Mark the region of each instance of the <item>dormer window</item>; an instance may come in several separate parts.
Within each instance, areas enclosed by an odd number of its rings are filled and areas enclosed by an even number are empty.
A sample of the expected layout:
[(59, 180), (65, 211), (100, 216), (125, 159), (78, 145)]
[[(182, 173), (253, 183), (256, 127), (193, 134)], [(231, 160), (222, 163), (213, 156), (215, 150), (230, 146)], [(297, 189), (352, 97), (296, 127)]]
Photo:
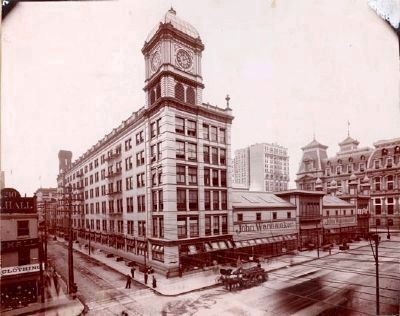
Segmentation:
[(359, 170), (360, 172), (364, 172), (365, 170), (365, 163), (360, 163), (359, 166)]
[(365, 160), (365, 156), (363, 155), (361, 155), (360, 160), (363, 161)]
[(337, 166), (336, 169), (336, 174), (339, 175), (342, 173), (342, 166)]
[(350, 164), (351, 163), (353, 162), (353, 158), (351, 156), (349, 159)]
[(380, 167), (380, 162), (377, 158), (375, 161), (374, 159), (374, 167), (375, 169), (379, 169)]
[(400, 146), (396, 146), (394, 149), (394, 153), (396, 154), (400, 154)]
[(388, 150), (385, 148), (383, 148), (381, 152), (382, 157), (383, 156), (388, 154)]

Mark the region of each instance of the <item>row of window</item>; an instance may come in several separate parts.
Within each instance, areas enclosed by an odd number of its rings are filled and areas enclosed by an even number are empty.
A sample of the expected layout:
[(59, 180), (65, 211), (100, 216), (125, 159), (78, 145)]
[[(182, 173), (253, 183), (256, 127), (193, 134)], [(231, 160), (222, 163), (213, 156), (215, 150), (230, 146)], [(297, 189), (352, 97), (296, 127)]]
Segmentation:
[[(191, 189), (177, 188), (177, 211), (199, 211), (198, 190), (196, 189)], [(205, 190), (204, 200), (205, 206), (205, 210), (227, 210), (227, 191), (221, 190)]]
[[(256, 221), (260, 221), (263, 220), (261, 212), (257, 212), (256, 214), (255, 212), (255, 219)], [(237, 218), (238, 223), (239, 222), (243, 222), (243, 213), (238, 213), (236, 214)], [(278, 215), (277, 212), (272, 212), (272, 220), (276, 220), (278, 219)], [(290, 219), (292, 218), (292, 214), (291, 212), (287, 212), (286, 215), (287, 217), (285, 218)], [(252, 218), (246, 218), (246, 221), (251, 221), (254, 219)], [(265, 217), (264, 220), (266, 220)]]
[[(102, 214), (107, 214), (107, 205), (108, 207), (108, 213), (111, 214), (115, 212), (119, 213), (123, 213), (124, 209), (123, 203), (123, 199), (118, 199), (116, 200), (111, 200), (99, 202), (87, 204), (85, 204), (85, 213), (88, 214)], [(145, 201), (145, 195), (138, 195), (137, 198), (137, 212), (146, 212)], [(126, 204), (127, 212), (130, 213), (134, 212), (133, 197), (126, 197)], [(73, 207), (80, 207), (78, 204)], [(99, 209), (101, 204), (101, 210)], [(161, 202), (162, 204), (162, 198)], [(161, 196), (162, 197), (162, 193)]]
[[(175, 133), (195, 137), (197, 136), (197, 122), (193, 120), (187, 119), (180, 117), (175, 117)], [(206, 124), (203, 124), (202, 128), (203, 134), (203, 139), (208, 140), (214, 142), (218, 142), (222, 144), (226, 144), (226, 131), (224, 128), (220, 128)]]

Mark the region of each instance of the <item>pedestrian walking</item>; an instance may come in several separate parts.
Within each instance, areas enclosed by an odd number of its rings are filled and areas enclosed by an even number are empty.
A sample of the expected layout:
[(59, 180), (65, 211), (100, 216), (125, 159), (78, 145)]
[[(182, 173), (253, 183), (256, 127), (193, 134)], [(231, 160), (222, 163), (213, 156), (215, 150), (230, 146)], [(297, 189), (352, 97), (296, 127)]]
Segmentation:
[(152, 279), (152, 287), (155, 288), (156, 288), (157, 284), (156, 278), (155, 278), (153, 274)]
[(144, 281), (147, 286), (148, 276), (148, 275), (146, 271), (145, 270), (144, 277)]
[(331, 247), (329, 247), (329, 255), (331, 255)]
[(124, 288), (128, 289), (129, 288), (130, 290), (131, 286), (131, 281), (132, 279), (130, 275), (128, 274), (127, 273), (126, 287)]
[(179, 277), (183, 277), (182, 276), (183, 271), (181, 270), (183, 270), (182, 265), (179, 265)]
[(133, 267), (132, 266), (131, 271), (132, 279), (134, 279), (135, 268)]
[(54, 270), (53, 275), (53, 280), (55, 288), (57, 295), (59, 295), (59, 289), (58, 276), (56, 272)]

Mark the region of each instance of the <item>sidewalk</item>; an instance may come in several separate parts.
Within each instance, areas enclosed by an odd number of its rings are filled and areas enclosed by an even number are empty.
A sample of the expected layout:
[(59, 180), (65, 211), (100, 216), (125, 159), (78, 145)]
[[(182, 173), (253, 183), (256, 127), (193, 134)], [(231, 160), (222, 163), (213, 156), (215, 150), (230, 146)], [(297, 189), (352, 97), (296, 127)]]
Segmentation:
[[(196, 273), (187, 274), (180, 277), (167, 278), (163, 275), (156, 272), (149, 275), (147, 286), (152, 289), (152, 275), (154, 275), (157, 281), (157, 288), (152, 290), (160, 295), (167, 296), (175, 296), (195, 291), (202, 290), (220, 285), (216, 283), (220, 268), (230, 268), (225, 266), (219, 265), (213, 269)], [(299, 252), (295, 254), (284, 255), (260, 262), (262, 267), (268, 272), (313, 261), (318, 259), (317, 250)], [(131, 268), (125, 265), (124, 261), (117, 262), (115, 257), (107, 258), (105, 253), (96, 251), (91, 253), (90, 257), (98, 261), (124, 275), (131, 274), (130, 271)], [(349, 244), (350, 250), (358, 248), (369, 244), (367, 240)], [(144, 275), (136, 269), (134, 281), (144, 285)], [(74, 242), (73, 246), (76, 251), (88, 255), (88, 250), (82, 249)], [(320, 259), (329, 255), (329, 251), (324, 251), (320, 250)], [(343, 251), (341, 251), (336, 246), (331, 252), (331, 256)], [(245, 263), (242, 267), (253, 266), (256, 263)], [(59, 241), (65, 241), (61, 238), (57, 237)]]
[(1, 315), (5, 316), (18, 315), (29, 315), (64, 316), (79, 315), (84, 311), (84, 306), (77, 298), (75, 299), (71, 298), (69, 295), (65, 294), (66, 286), (62, 280), (60, 276), (58, 276), (59, 286), (54, 285), (54, 280), (50, 277), (50, 284), (45, 289), (45, 296), (46, 298), (44, 303), (39, 302), (30, 304), (28, 306), (16, 309), (1, 312)]

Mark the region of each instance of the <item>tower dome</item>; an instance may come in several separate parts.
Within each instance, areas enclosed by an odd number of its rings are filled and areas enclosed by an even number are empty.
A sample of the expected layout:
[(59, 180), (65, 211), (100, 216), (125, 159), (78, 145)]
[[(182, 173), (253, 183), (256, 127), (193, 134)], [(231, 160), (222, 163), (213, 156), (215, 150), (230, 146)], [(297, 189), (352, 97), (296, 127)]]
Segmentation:
[(183, 20), (176, 15), (176, 11), (171, 7), (160, 21), (149, 34), (146, 39), (146, 42), (149, 42), (152, 38), (157, 32), (160, 26), (160, 24), (171, 24), (173, 28), (193, 38), (200, 38), (200, 36), (198, 32), (195, 27), (194, 27), (189, 23)]
[(331, 187), (336, 187), (337, 185), (337, 183), (335, 179), (333, 179), (330, 184)]

